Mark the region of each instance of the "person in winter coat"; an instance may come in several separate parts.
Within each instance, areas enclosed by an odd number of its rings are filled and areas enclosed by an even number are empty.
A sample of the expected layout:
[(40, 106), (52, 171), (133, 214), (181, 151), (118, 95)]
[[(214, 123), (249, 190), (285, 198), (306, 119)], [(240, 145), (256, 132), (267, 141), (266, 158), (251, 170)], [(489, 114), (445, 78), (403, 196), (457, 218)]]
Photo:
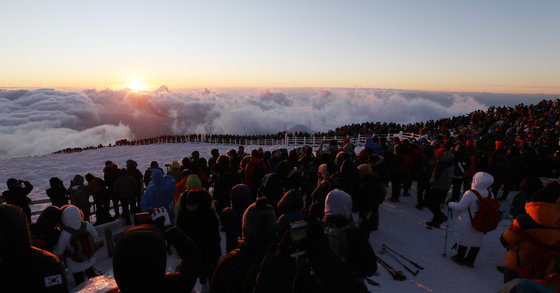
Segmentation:
[(113, 198), (113, 203), (121, 203), (122, 207), (122, 217), (125, 221), (125, 224), (130, 224), (129, 210), (135, 210), (135, 195), (138, 194), (138, 186), (136, 181), (133, 176), (127, 173), (126, 169), (121, 169), (120, 174), (117, 178), (114, 183)]
[(361, 164), (358, 168), (360, 179), (361, 198), (359, 202), (363, 203), (358, 207), (360, 220), (360, 228), (365, 234), (369, 236), (370, 232), (378, 229), (379, 221), (379, 205), (384, 201), (384, 192), (382, 183), (377, 175), (373, 173), (372, 167), (368, 164)]
[[(172, 224), (165, 209), (157, 209), (152, 212), (151, 216), (154, 224), (144, 224), (132, 227), (123, 232), (116, 244), (113, 259), (113, 269), (115, 280), (118, 287), (107, 292), (191, 292), (195, 284), (202, 265), (202, 260), (199, 249), (190, 238)], [(176, 248), (182, 261), (176, 272), (166, 274), (167, 260), (167, 248), (166, 241), (171, 245)]]
[(339, 189), (335, 189), (327, 195), (325, 202), (324, 229), (331, 248), (341, 259), (352, 267), (359, 278), (367, 277), (373, 275), (377, 269), (377, 258), (371, 246), (360, 230), (352, 221), (351, 215), (352, 211), (352, 198), (345, 192)]
[(68, 204), (67, 194), (68, 190), (64, 187), (63, 181), (57, 177), (53, 177), (49, 179), (50, 186), (51, 187), (46, 190), (47, 195), (51, 201), (52, 205), (57, 207), (59, 208), (63, 206)]
[[(503, 233), (500, 239), (503, 246), (508, 249), (505, 261), (504, 283), (518, 277), (518, 266), (523, 266), (530, 262), (531, 258), (538, 252), (538, 247), (529, 240), (515, 231), (520, 230), (536, 238), (544, 244), (553, 246), (558, 241), (560, 241), (560, 226), (557, 222), (558, 216), (557, 211), (560, 207), (560, 205), (556, 203), (560, 194), (560, 186), (555, 182), (551, 182), (544, 188), (534, 193), (529, 202), (524, 206), (527, 213), (517, 217), (510, 228)], [(543, 275), (535, 275), (533, 276), (519, 276), (525, 278), (545, 279)], [(545, 273), (543, 272), (534, 272), (537, 273)]]
[(175, 194), (174, 203), (178, 203), (177, 202), (182, 194), (187, 190), (187, 183), (190, 176), (191, 175), (195, 175), (193, 172), (188, 169), (184, 169), (182, 172), (182, 177), (181, 181), (177, 182), (175, 185)]
[(343, 152), (339, 152), (335, 159), (335, 164), (340, 171), (332, 175), (337, 177), (337, 182), (339, 183), (338, 188), (342, 190), (348, 194), (352, 197), (353, 207), (353, 212), (356, 212), (358, 208), (361, 204), (360, 199), (361, 199), (360, 190), (360, 177), (357, 168), (353, 163), (352, 159), (347, 153)]
[(207, 284), (208, 280), (211, 276), (216, 266), (221, 255), (219, 224), (215, 211), (212, 208), (212, 200), (210, 194), (202, 188), (197, 189), (192, 189), (182, 195), (180, 203), (180, 210), (177, 219), (177, 227), (193, 240), (193, 241), (201, 251), (205, 269), (199, 276), (201, 284)]
[(175, 193), (175, 182), (173, 178), (169, 175), (163, 176), (163, 172), (158, 169), (156, 169), (151, 172), (151, 180), (147, 187), (141, 202), (141, 207), (144, 212), (150, 211), (148, 210), (162, 207), (166, 208), (170, 214), (170, 218), (174, 223), (173, 205)]
[[(458, 245), (457, 254), (451, 257), (452, 260), (460, 264), (465, 264), (472, 267), (473, 266), (481, 246), (484, 233), (475, 230), (471, 223), (471, 218), (475, 216), (479, 209), (480, 205), (478, 198), (471, 190), (465, 192), (459, 202), (449, 202), (448, 207), (459, 212), (453, 234)], [(484, 172), (478, 172), (473, 177), (471, 188), (475, 190), (480, 194), (482, 198), (487, 198), (490, 194), (489, 188), (493, 183), (494, 179), (492, 175)], [(469, 246), (470, 248), (467, 253)]]
[[(176, 201), (173, 209), (174, 219), (174, 224), (177, 225), (177, 223), (178, 215), (181, 209), (183, 197), (183, 195), (187, 193), (189, 190), (198, 189), (202, 187), (202, 183), (199, 177), (195, 174), (192, 174), (185, 178), (186, 179), (187, 179), (185, 184), (182, 188), (183, 192), (181, 193)], [(176, 189), (179, 189), (178, 188), (176, 184)], [(176, 195), (177, 194), (177, 190), (176, 191)]]
[(540, 179), (536, 177), (527, 177), (521, 181), (520, 186), (520, 192), (516, 194), (512, 201), (510, 211), (510, 215), (514, 217), (514, 218), (523, 214), (526, 214), (525, 207), (526, 204), (529, 200), (533, 193), (544, 187)]
[(138, 165), (136, 161), (130, 159), (126, 161), (126, 172), (133, 177), (136, 183), (134, 198), (134, 203), (132, 203), (132, 212), (137, 213), (140, 209), (140, 203), (144, 189), (143, 180), (143, 175), (141, 171), (137, 167)]
[(0, 205), (0, 278), (2, 282), (3, 291), (28, 292), (68, 292), (68, 286), (64, 269), (58, 257), (51, 253), (32, 246), (31, 243), (30, 234), (26, 215), (21, 208), (13, 205)]
[(278, 233), (279, 237), (283, 236), (285, 232), (289, 229), (292, 223), (304, 220), (303, 209), (303, 195), (298, 189), (292, 189), (286, 192), (282, 198), (278, 203), (277, 211), (279, 216), (277, 221), (278, 227)]
[(320, 185), (323, 180), (328, 179), (331, 175), (329, 170), (327, 164), (323, 164), (319, 165), (317, 173), (317, 179), (318, 179), (316, 187)]
[(58, 241), (61, 232), (58, 226), (60, 225), (61, 219), (61, 211), (58, 207), (54, 206), (49, 206), (42, 211), (36, 222), (30, 225), (30, 230), (32, 242), (33, 246), (50, 252), (54, 252), (54, 247)]
[(179, 165), (178, 161), (173, 161), (170, 166), (170, 168), (167, 174), (173, 177), (174, 178), (176, 183), (180, 182), (182, 178), (182, 172), (180, 164)]
[(245, 182), (253, 192), (255, 198), (256, 198), (257, 192), (260, 185), (263, 177), (268, 173), (268, 169), (265, 163), (261, 160), (261, 156), (258, 150), (253, 150), (251, 154), (251, 158), (246, 165), (244, 174), (245, 176)]
[(435, 154), (437, 161), (430, 180), (430, 190), (428, 198), (428, 207), (433, 214), (432, 220), (427, 223), (428, 226), (439, 227), (443, 222), (447, 221), (448, 217), (440, 211), (440, 206), (445, 200), (450, 187), (451, 187), (454, 173), (454, 156), (451, 152), (444, 148), (436, 150)]
[(89, 173), (85, 175), (85, 177), (88, 183), (88, 186), (93, 197), (96, 208), (96, 221), (95, 225), (99, 225), (111, 221), (111, 217), (109, 213), (110, 205), (110, 195), (106, 187), (103, 179), (96, 177), (93, 174)]
[(264, 258), (265, 254), (276, 238), (276, 216), (273, 207), (267, 204), (266, 198), (261, 197), (248, 207), (243, 216), (242, 236), (239, 242), (239, 247), (221, 258), (215, 270), (210, 284), (209, 293), (234, 292), (239, 292), (248, 293), (253, 291), (259, 270), (260, 265)]
[(222, 227), (226, 235), (226, 252), (228, 253), (237, 248), (238, 241), (242, 234), (242, 221), (243, 215), (250, 203), (249, 202), (252, 193), (249, 187), (244, 184), (238, 184), (233, 187), (230, 193), (230, 206), (224, 209), (221, 214)]
[(86, 221), (90, 221), (90, 203), (89, 199), (90, 191), (88, 187), (84, 185), (84, 177), (78, 174), (74, 176), (71, 182), (70, 187), (68, 191), (70, 199), (70, 203), (75, 206), (79, 208), (83, 214), (83, 216)]
[(146, 187), (146, 189), (152, 179), (152, 172), (155, 170), (159, 170), (163, 175), (163, 169), (159, 167), (159, 165), (157, 161), (153, 161), (150, 163), (150, 167), (145, 171), (144, 176), (144, 183)]
[(29, 205), (31, 201), (28, 196), (31, 191), (33, 187), (28, 181), (15, 179), (16, 178), (9, 178), (7, 181), (7, 185), (8, 189), (2, 193), (3, 198), (5, 199), (7, 204), (11, 204), (19, 207), (23, 210), (27, 217), (29, 223), (31, 223), (31, 211)]
[(214, 187), (213, 192), (213, 197), (216, 207), (217, 211), (221, 211), (230, 205), (230, 193), (232, 189), (239, 181), (236, 176), (230, 171), (229, 167), (230, 161), (228, 156), (222, 155), (217, 158), (216, 163), (211, 167), (212, 175), (211, 179), (211, 183)]
[(118, 196), (115, 196), (114, 185), (117, 179), (121, 174), (119, 166), (111, 161), (106, 161), (105, 166), (103, 170), (105, 184), (110, 195), (111, 199), (113, 203), (113, 208), (116, 218), (120, 218), (119, 201)]
[(352, 266), (343, 260), (330, 248), (328, 239), (324, 232), (321, 222), (311, 217), (307, 223), (306, 239), (303, 245), (304, 254), (296, 257), (291, 256), (291, 232), (287, 231), (276, 246), (269, 250), (261, 264), (253, 293), (281, 293), (285, 292), (302, 293), (341, 293), (352, 292), (361, 293), (370, 292), (367, 288), (362, 279), (357, 277)]
[[(92, 267), (96, 264), (96, 259), (93, 255), (88, 259), (81, 261), (73, 259), (73, 254), (78, 247), (71, 244), (73, 236), (84, 231), (84, 233), (89, 233), (93, 240), (97, 238), (97, 233), (92, 224), (84, 220), (82, 212), (77, 206), (71, 205), (67, 205), (62, 208), (62, 213), (61, 220), (63, 228), (58, 241), (54, 249), (55, 254), (65, 261), (68, 271), (73, 274), (74, 279), (76, 286), (84, 281), (84, 271), (88, 278), (94, 277), (97, 275)], [(89, 248), (94, 249), (94, 247), (90, 247)]]

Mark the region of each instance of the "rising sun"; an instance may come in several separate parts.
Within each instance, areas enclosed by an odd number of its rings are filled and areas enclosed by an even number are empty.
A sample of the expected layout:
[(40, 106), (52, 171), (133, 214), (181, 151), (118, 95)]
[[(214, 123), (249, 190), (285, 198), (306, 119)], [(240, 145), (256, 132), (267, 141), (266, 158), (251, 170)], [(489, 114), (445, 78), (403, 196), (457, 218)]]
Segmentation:
[(136, 92), (146, 90), (148, 87), (148, 85), (137, 80), (132, 80), (134, 81), (131, 81), (127, 84), (124, 87)]

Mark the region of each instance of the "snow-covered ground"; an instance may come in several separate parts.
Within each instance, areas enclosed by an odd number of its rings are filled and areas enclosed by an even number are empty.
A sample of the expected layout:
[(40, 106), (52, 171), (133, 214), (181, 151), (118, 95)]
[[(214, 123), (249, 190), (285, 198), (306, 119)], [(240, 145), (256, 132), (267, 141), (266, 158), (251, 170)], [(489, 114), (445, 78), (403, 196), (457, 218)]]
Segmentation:
[[(378, 287), (369, 286), (371, 292), (497, 292), (503, 282), (503, 276), (495, 267), (503, 264), (506, 251), (500, 244), (499, 237), (511, 224), (511, 220), (503, 220), (498, 229), (489, 233), (484, 237), (483, 244), (474, 268), (459, 266), (448, 258), (455, 253), (451, 249), (454, 242), (451, 232), (447, 243), (447, 257), (443, 257), (445, 233), (444, 229), (427, 230), (424, 223), (431, 219), (431, 213), (426, 209), (420, 211), (415, 208), (416, 200), (415, 188), (409, 197), (401, 197), (401, 203), (385, 202), (380, 208), (380, 229), (371, 234), (370, 241), (378, 256), (405, 275), (408, 279), (404, 281), (395, 281), (383, 268), (379, 267), (377, 275), (370, 278), (382, 285)], [(34, 200), (46, 198), (45, 190), (49, 187), (48, 181), (50, 177), (56, 176), (62, 179), (67, 187), (71, 178), (76, 174), (84, 175), (89, 172), (101, 177), (105, 160), (111, 160), (123, 166), (128, 158), (137, 161), (141, 171), (145, 170), (153, 159), (158, 161), (160, 166), (190, 155), (192, 151), (198, 150), (202, 157), (209, 158), (211, 148), (218, 148), (223, 155), (227, 150), (238, 148), (232, 145), (214, 145), (202, 144), (168, 144), (141, 146), (114, 147), (77, 153), (37, 156), (0, 161), (0, 190), (6, 190), (5, 182), (8, 178), (15, 177), (30, 181), (35, 187), (30, 196)], [(85, 285), (74, 288), (83, 292), (93, 292), (114, 287), (111, 259), (107, 257), (106, 249), (102, 248), (96, 253), (97, 261), (96, 268), (106, 274), (91, 280)], [(414, 276), (388, 255), (383, 253), (381, 244), (385, 244), (426, 268)], [(168, 266), (169, 271), (174, 268), (177, 261), (170, 256)], [(265, 150), (281, 148), (281, 146), (265, 146)], [(452, 231), (456, 216), (448, 223)], [(258, 146), (244, 146), (247, 152)], [(502, 206), (507, 207), (510, 202), (504, 202)], [(45, 206), (35, 206), (34, 209), (41, 209)], [(514, 198), (511, 193), (509, 199)], [(121, 226), (116, 229), (127, 228)]]

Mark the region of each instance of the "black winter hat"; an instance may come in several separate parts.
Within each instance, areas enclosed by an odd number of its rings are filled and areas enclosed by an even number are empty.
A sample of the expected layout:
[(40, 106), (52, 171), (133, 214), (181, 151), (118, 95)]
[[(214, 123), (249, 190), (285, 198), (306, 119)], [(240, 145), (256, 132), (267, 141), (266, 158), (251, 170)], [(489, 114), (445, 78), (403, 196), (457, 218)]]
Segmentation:
[(278, 203), (278, 211), (280, 215), (289, 212), (303, 209), (304, 204), (303, 199), (303, 197), (300, 191), (296, 189), (292, 189), (288, 191), (287, 191), (282, 198)]
[(30, 234), (26, 215), (21, 208), (16, 206), (7, 204), (8, 205), (0, 205), (0, 259), (5, 260), (16, 260), (26, 255), (28, 252), (31, 246)]
[(247, 208), (243, 216), (242, 229), (242, 236), (244, 240), (252, 241), (253, 240), (261, 240), (268, 241), (275, 238), (277, 230), (276, 221), (277, 221), (275, 212), (272, 206), (268, 204), (268, 200), (263, 197), (259, 197), (256, 201)]
[(137, 292), (156, 291), (161, 290), (166, 271), (167, 248), (163, 234), (154, 225), (139, 225), (130, 228), (125, 231), (119, 239), (115, 247), (115, 253), (113, 259), (113, 266), (114, 276), (119, 288), (122, 292)]
[(230, 196), (231, 207), (240, 214), (244, 213), (249, 205), (249, 199), (252, 194), (251, 189), (247, 185), (243, 184), (237, 184), (231, 189)]

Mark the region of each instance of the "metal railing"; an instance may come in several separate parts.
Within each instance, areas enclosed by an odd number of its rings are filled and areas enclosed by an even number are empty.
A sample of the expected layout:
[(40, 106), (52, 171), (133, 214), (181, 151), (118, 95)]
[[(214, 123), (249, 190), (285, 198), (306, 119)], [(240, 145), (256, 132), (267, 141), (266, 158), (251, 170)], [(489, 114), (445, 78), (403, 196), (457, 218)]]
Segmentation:
[(380, 137), (384, 137), (388, 139), (395, 137), (411, 139), (417, 139), (421, 137), (421, 134), (398, 132), (400, 133), (391, 133), (364, 135), (342, 136), (318, 136), (314, 135), (300, 136), (293, 136), (286, 134), (283, 139), (273, 138), (261, 138), (257, 139), (245, 138), (229, 138), (212, 136), (212, 135), (197, 137), (199, 136), (191, 137), (187, 136), (180, 140), (171, 139), (174, 137), (172, 136), (167, 136), (150, 139), (140, 142), (135, 142), (134, 145), (158, 144), (169, 143), (205, 143), (231, 145), (260, 145), (297, 146), (308, 145), (313, 147), (317, 147), (323, 142), (335, 140), (342, 145), (344, 138), (349, 138), (352, 143), (357, 147), (365, 145), (366, 138)]

